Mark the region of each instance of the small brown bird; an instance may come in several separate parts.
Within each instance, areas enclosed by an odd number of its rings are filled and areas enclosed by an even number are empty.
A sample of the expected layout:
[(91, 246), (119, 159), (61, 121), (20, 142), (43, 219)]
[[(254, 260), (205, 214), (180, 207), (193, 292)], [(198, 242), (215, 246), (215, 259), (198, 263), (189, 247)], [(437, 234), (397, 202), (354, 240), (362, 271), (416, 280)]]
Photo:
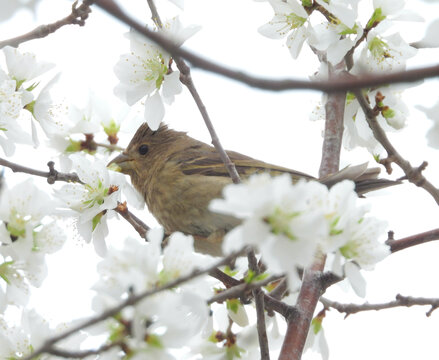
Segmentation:
[[(156, 131), (152, 131), (146, 123), (139, 128), (125, 151), (108, 164), (117, 164), (121, 172), (129, 175), (134, 186), (143, 196), (149, 209), (168, 234), (177, 231), (193, 235), (195, 240), (194, 244), (197, 251), (214, 255), (221, 255), (221, 242), (224, 234), (239, 224), (239, 220), (231, 216), (209, 212), (208, 205), (212, 199), (221, 197), (223, 186), (233, 183), (217, 151), (211, 146), (190, 137), (183, 132), (174, 131), (163, 125)], [(356, 181), (356, 191), (360, 194), (369, 191), (393, 185), (399, 182), (376, 178), (379, 168), (367, 169), (367, 164), (349, 167), (320, 181), (329, 187), (345, 178)], [(312, 176), (293, 170), (263, 162), (233, 151), (227, 151), (228, 156), (233, 161), (240, 176), (244, 179), (255, 173), (268, 172), (273, 175), (289, 173), (295, 182), (302, 178), (314, 180)]]

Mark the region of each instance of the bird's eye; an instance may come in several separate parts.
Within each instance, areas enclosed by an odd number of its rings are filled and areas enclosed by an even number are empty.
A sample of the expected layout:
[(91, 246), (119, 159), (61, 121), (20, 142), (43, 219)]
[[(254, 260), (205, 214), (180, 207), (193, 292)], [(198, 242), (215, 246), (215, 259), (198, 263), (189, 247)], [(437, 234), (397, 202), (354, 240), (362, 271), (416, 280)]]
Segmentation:
[(148, 151), (149, 149), (147, 145), (146, 144), (142, 144), (144, 145), (139, 146), (138, 151), (140, 155), (145, 155)]

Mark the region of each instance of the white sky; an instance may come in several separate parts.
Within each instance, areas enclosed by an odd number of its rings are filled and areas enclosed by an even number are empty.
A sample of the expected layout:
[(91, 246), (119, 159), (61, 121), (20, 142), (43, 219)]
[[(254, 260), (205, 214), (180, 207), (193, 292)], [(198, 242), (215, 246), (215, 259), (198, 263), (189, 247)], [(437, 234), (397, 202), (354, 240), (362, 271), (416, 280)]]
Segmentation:
[[(194, 81), (207, 107), (224, 147), (238, 151), (256, 158), (317, 175), (320, 159), (323, 122), (312, 122), (307, 119), (320, 97), (318, 92), (295, 91), (276, 93), (256, 90), (203, 71), (193, 70)], [(304, 50), (297, 61), (293, 61), (282, 41), (269, 40), (259, 35), (256, 29), (272, 17), (270, 5), (249, 0), (187, 0), (182, 19), (185, 24), (202, 24), (202, 30), (186, 43), (187, 47), (210, 59), (261, 76), (306, 78), (319, 68), (314, 56), (309, 50)], [(63, 74), (59, 96), (79, 104), (91, 89), (111, 103), (118, 101), (111, 95), (117, 80), (112, 70), (120, 55), (128, 51), (128, 41), (122, 37), (127, 28), (98, 10), (94, 10), (84, 27), (68, 26), (44, 39), (23, 44), (22, 49), (35, 52), (39, 58), (56, 63)], [(416, 358), (437, 359), (439, 352), (437, 337), (439, 315), (436, 311), (429, 319), (424, 315), (428, 308), (415, 307), (353, 315), (344, 320), (342, 315), (330, 310), (324, 323), (332, 359), (372, 359), (396, 358), (403, 360)], [(58, 255), (51, 256), (49, 274), (44, 286), (47, 290), (37, 291), (36, 309), (50, 319), (67, 320), (73, 316), (85, 315), (92, 293), (81, 293), (95, 281), (93, 249), (76, 238)], [(439, 297), (437, 284), (439, 243), (434, 242), (393, 255), (378, 265), (375, 271), (368, 274), (368, 302), (391, 301), (397, 293), (414, 296)], [(366, 201), (371, 203), (375, 215), (387, 219), (397, 238), (437, 228), (438, 207), (425, 191), (410, 185), (404, 185), (369, 197)], [(418, 111), (412, 109), (408, 127), (400, 133), (390, 135), (395, 145), (415, 166), (426, 160), (430, 163), (425, 175), (439, 187), (439, 163), (437, 151), (426, 147), (425, 134), (431, 123)], [(20, 12), (9, 22), (0, 24), (1, 39), (24, 33), (39, 24), (58, 20), (69, 12), (70, 1), (60, 0), (43, 0), (37, 11), (38, 22), (27, 11)], [(167, 111), (165, 120), (172, 128), (188, 131), (191, 136), (209, 142), (208, 132), (189, 94), (185, 91)], [(406, 92), (406, 99), (410, 106), (420, 104), (431, 107), (437, 99), (438, 80), (431, 80)], [(12, 160), (43, 170), (50, 159), (28, 147), (20, 147)], [(342, 152), (342, 165), (373, 160), (366, 150), (360, 149), (350, 153)], [(121, 1), (140, 19), (150, 19), (145, 0)], [(439, 5), (409, 1), (429, 21), (439, 14)], [(337, 287), (332, 287), (326, 296), (343, 302), (364, 301), (349, 293), (344, 293)], [(427, 50), (408, 64), (417, 65), (437, 63), (438, 51)], [(409, 42), (422, 37), (422, 24), (404, 25), (401, 30)], [(165, 0), (158, 0), (159, 10), (177, 10)], [(22, 175), (7, 172), (8, 183), (24, 179)], [(122, 228), (136, 236), (135, 231), (118, 221), (111, 230)], [(150, 225), (154, 220), (145, 211), (139, 213)], [(121, 137), (121, 146), (128, 144), (130, 132)], [(41, 180), (39, 184), (49, 192), (51, 188)], [(305, 358), (313, 359), (309, 353)]]

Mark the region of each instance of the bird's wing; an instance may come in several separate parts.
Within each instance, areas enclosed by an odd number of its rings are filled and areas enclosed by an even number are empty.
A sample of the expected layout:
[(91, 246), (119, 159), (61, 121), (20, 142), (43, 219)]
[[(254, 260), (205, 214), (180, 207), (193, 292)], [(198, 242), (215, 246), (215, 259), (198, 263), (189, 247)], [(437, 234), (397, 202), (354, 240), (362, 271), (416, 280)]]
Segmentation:
[[(229, 177), (229, 174), (223, 162), (215, 149), (203, 143), (199, 143), (179, 153), (173, 160), (179, 162), (179, 167), (184, 174), (189, 175), (199, 174), (206, 176), (220, 176)], [(393, 181), (385, 179), (377, 179), (380, 168), (367, 168), (367, 163), (354, 166), (348, 166), (336, 173), (327, 176), (318, 180), (330, 188), (335, 184), (343, 180), (348, 179), (354, 181), (356, 186), (356, 192), (361, 195), (367, 192), (399, 184), (402, 182), (398, 181)], [(227, 151), (227, 153), (234, 164), (240, 176), (246, 178), (253, 174), (267, 172), (273, 175), (278, 175), (284, 173), (289, 173), (294, 181), (304, 178), (310, 180), (315, 178), (307, 174), (279, 166), (266, 163), (233, 151)]]
[[(183, 173), (187, 175), (201, 174), (207, 176), (230, 176), (224, 164), (216, 150), (208, 146), (197, 145), (186, 150), (177, 156)], [(309, 175), (283, 167), (270, 164), (260, 161), (234, 151), (227, 151), (228, 156), (234, 164), (240, 176), (245, 178), (253, 174), (258, 173), (268, 172), (272, 175), (278, 175), (282, 173), (287, 173), (291, 174), (293, 179), (297, 180), (301, 178), (314, 179)]]

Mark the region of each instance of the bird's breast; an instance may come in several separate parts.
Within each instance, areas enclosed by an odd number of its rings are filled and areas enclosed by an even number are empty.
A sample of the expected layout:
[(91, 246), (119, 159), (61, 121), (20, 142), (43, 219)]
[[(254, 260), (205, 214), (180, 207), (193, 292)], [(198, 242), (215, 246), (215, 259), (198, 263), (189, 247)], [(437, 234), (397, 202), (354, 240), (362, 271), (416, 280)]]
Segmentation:
[(158, 221), (165, 229), (167, 233), (178, 231), (192, 235), (207, 236), (219, 230), (223, 230), (226, 232), (238, 224), (238, 220), (230, 216), (214, 213), (209, 210), (208, 206), (212, 199), (221, 197), (223, 187), (231, 182), (230, 178), (212, 176), (196, 175), (185, 175), (180, 172), (175, 172), (175, 166), (170, 165), (169, 167), (165, 166), (163, 170), (148, 184), (145, 197), (148, 208)]

